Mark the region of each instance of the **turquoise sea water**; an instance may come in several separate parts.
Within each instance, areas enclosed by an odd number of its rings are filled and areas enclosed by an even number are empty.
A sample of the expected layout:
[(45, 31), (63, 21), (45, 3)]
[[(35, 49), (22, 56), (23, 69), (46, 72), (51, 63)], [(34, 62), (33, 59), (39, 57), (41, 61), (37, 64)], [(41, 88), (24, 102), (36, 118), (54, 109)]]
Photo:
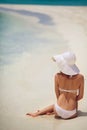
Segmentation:
[[(53, 38), (49, 39), (44, 36), (45, 33), (47, 33), (46, 29), (43, 27), (51, 27), (55, 24), (50, 16), (40, 12), (35, 12), (23, 10), (18, 10), (5, 8), (0, 7), (0, 65), (4, 65), (7, 64), (12, 63), (12, 60), (16, 57), (20, 56), (25, 52), (32, 53), (32, 51), (33, 51), (40, 46), (44, 47), (45, 49), (47, 43), (48, 44), (52, 44), (54, 43), (55, 35)], [(32, 23), (32, 17), (33, 17), (39, 20), (38, 21), (37, 23)], [(24, 18), (25, 16), (29, 19), (28, 20)], [(50, 32), (48, 31), (48, 33), (52, 33)], [(14, 14), (17, 13), (18, 15)], [(41, 35), (41, 37), (38, 36)], [(58, 36), (57, 37), (58, 39)]]
[[(27, 10), (23, 10), (11, 9), (4, 7), (0, 7), (0, 65), (6, 65), (14, 62), (14, 59), (18, 57), (27, 52), (31, 54), (36, 52), (34, 51), (37, 50), (38, 50), (38, 55), (42, 54), (42, 55), (47, 53), (48, 54), (48, 51), (47, 46), (49, 46), (50, 51), (51, 50), (53, 46), (56, 48), (55, 46), (59, 45), (61, 51), (61, 47), (64, 48), (65, 48), (64, 44), (66, 44), (64, 40), (63, 42), (63, 38), (61, 38), (60, 34), (56, 33), (54, 28), (55, 24), (51, 16), (46, 14), (47, 13), (36, 12)], [(36, 21), (33, 20), (36, 19)], [(50, 46), (52, 45), (52, 47)], [(49, 50), (49, 54), (50, 52)]]
[[(32, 24), (26, 21), (28, 20), (26, 20), (13, 14), (8, 13), (4, 12), (0, 12), (0, 65), (7, 64), (11, 62), (13, 58), (14, 58), (21, 55), (24, 52), (29, 51), (27, 52), (32, 52), (32, 51), (36, 46), (37, 48), (40, 43), (41, 45), (41, 39), (37, 37), (38, 33), (40, 33), (40, 32), (39, 28), (37, 31), (37, 26), (30, 25)], [(41, 23), (44, 24), (44, 22)], [(37, 36), (36, 34), (37, 32)], [(43, 40), (44, 42), (44, 39)]]
[(46, 5), (79, 5), (77, 6), (82, 5), (86, 6), (87, 4), (87, 0), (0, 0), (0, 3), (4, 3), (17, 4), (33, 4)]

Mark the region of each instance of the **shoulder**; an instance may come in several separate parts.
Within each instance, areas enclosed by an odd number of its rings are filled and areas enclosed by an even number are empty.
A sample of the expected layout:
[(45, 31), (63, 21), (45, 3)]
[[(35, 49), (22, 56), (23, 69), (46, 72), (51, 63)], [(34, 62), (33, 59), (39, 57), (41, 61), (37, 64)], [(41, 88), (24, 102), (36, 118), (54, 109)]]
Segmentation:
[(57, 78), (61, 76), (61, 73), (56, 73), (55, 76)]
[(78, 78), (80, 79), (84, 79), (84, 76), (82, 74), (78, 74)]
[(77, 79), (80, 81), (78, 82), (84, 82), (84, 76), (82, 74), (78, 74), (77, 78), (78, 77)]
[(61, 73), (56, 73), (55, 75), (55, 79), (59, 81), (60, 78), (61, 80), (61, 75), (62, 77)]

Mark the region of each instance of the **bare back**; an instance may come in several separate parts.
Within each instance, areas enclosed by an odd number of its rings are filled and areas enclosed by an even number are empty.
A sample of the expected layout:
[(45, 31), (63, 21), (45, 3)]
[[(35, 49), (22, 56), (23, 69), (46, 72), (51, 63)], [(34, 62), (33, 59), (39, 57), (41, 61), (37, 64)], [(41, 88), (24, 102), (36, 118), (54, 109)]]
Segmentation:
[[(79, 101), (82, 97), (83, 99), (84, 85), (84, 79), (83, 75), (79, 74), (72, 77), (70, 77), (64, 74), (60, 73), (58, 73), (57, 75), (56, 73), (55, 80), (56, 80), (55, 85), (55, 90), (58, 101), (58, 105), (64, 109), (67, 110), (72, 110), (76, 108), (77, 108), (78, 99)], [(61, 90), (65, 90), (66, 91), (61, 91)]]

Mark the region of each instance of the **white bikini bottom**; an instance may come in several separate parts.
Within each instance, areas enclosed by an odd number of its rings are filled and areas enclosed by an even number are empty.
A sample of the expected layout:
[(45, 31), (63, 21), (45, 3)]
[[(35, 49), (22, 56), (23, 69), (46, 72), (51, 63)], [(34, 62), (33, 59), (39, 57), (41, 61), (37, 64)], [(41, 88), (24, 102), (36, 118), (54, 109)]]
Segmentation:
[(54, 105), (57, 115), (60, 116), (60, 117), (65, 119), (69, 118), (75, 114), (76, 114), (76, 109), (72, 110), (66, 110), (62, 108), (56, 103), (55, 106)]

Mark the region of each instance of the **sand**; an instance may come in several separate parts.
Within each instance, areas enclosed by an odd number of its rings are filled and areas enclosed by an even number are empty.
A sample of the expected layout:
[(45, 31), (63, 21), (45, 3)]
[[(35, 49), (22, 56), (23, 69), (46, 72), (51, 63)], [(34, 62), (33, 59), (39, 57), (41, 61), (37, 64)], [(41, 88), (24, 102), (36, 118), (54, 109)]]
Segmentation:
[[(21, 9), (45, 14), (50, 16), (53, 24), (51, 26), (39, 23), (39, 19), (36, 17), (32, 16), (26, 17), (28, 16), (23, 16), (17, 13), (13, 13), (13, 15), (17, 15), (22, 18), (27, 20), (27, 21), (31, 19), (31, 24), (32, 24), (39, 29), (43, 29), (43, 33), (39, 34), (39, 37), (43, 38), (43, 34), (45, 38), (49, 40), (54, 41), (54, 37), (55, 39), (55, 44), (53, 43), (54, 44), (47, 43), (45, 48), (44, 44), (33, 50), (32, 53), (25, 52), (19, 57), (15, 58), (13, 63), (11, 64), (5, 65), (0, 67), (0, 130), (56, 130), (60, 129), (63, 130), (68, 129), (73, 130), (86, 130), (87, 128), (87, 92), (87, 87), (86, 89), (87, 81), (87, 68), (86, 70), (87, 62), (86, 60), (87, 50), (87, 7), (83, 7), (51, 6), (42, 6), (22, 5), (0, 5), (0, 7), (4, 7), (9, 8), (20, 10)], [(55, 102), (54, 83), (54, 76), (57, 71), (58, 71), (57, 67), (51, 60), (51, 56), (58, 53), (61, 53), (70, 50), (71, 50), (76, 53), (77, 59), (77, 63), (81, 71), (85, 78), (85, 86), (84, 97), (79, 103), (79, 115), (77, 118), (69, 120), (57, 119), (55, 119), (53, 115), (49, 116), (47, 115), (34, 118), (26, 116), (27, 111), (28, 112), (35, 111)], [(59, 35), (60, 39), (61, 45), (56, 43), (59, 42), (57, 38)]]

